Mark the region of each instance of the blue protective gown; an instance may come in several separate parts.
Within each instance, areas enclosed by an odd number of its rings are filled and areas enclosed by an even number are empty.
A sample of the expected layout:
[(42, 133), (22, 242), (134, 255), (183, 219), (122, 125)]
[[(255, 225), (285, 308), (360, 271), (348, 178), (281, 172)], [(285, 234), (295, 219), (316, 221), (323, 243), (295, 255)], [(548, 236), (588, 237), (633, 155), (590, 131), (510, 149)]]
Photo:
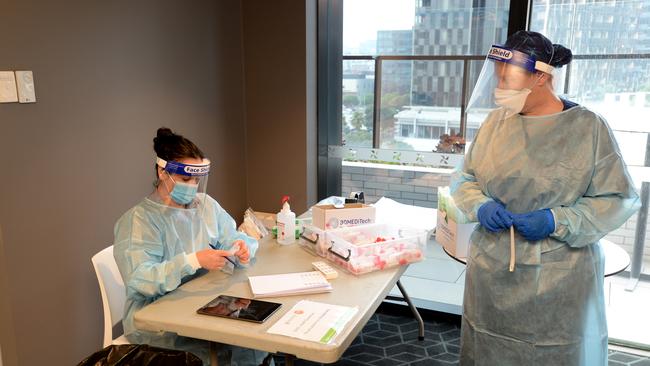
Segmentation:
[[(236, 230), (236, 224), (229, 214), (210, 196), (201, 194), (197, 197), (204, 203), (192, 208), (176, 208), (161, 204), (154, 194), (142, 201), (123, 215), (115, 225), (114, 256), (126, 288), (125, 314), (122, 322), (125, 336), (133, 343), (144, 343), (161, 347), (190, 351), (203, 359), (205, 363), (209, 362), (209, 349), (208, 342), (179, 336), (171, 333), (153, 333), (135, 329), (133, 316), (136, 311), (176, 288), (184, 282), (198, 275), (186, 259), (185, 255), (209, 248), (209, 244), (218, 245), (227, 251), (235, 240), (245, 240), (252, 259), (258, 247), (257, 241)], [(235, 354), (242, 349), (233, 349)]]
[(516, 233), (516, 270), (509, 273), (510, 243), (509, 230), (493, 233), (478, 225), (472, 235), (466, 275), (461, 333), (461, 365), (588, 365), (607, 365), (607, 329), (603, 287), (604, 260), (598, 240), (621, 225), (639, 208), (639, 200), (611, 131), (603, 118), (581, 106), (550, 115), (530, 117), (518, 115), (502, 120), (497, 110), (487, 117), (465, 157), (463, 166), (452, 178), (452, 195), (459, 208), (473, 221), (477, 221), (477, 211), (482, 204), (492, 199), (501, 200), (512, 213), (521, 213), (548, 208), (552, 210), (556, 224), (555, 231), (546, 239), (530, 243)]

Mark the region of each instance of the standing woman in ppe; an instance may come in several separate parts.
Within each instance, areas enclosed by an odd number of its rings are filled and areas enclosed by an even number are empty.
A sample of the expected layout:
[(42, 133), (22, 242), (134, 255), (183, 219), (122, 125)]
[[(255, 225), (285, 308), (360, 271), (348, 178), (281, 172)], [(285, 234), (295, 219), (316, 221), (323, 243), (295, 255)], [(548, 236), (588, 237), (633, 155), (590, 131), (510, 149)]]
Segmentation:
[[(468, 113), (489, 112), (466, 155), (462, 168), (455, 172), (452, 182), (452, 196), (462, 211), (480, 224), (472, 235), (466, 275), (461, 333), (461, 365), (607, 365), (607, 330), (603, 288), (604, 260), (598, 240), (621, 225), (639, 208), (639, 201), (610, 128), (602, 117), (584, 107), (558, 97), (553, 90), (553, 76), (557, 69), (571, 61), (571, 51), (536, 32), (520, 31), (510, 36), (504, 46), (492, 46), (468, 106)], [(511, 225), (515, 230), (515, 270), (509, 271)]]
[[(114, 256), (126, 288), (125, 314), (123, 320), (124, 334), (131, 343), (143, 343), (159, 347), (189, 351), (202, 358), (205, 364), (209, 364), (209, 342), (183, 337), (170, 333), (153, 333), (135, 329), (133, 316), (138, 310), (206, 270), (219, 270), (227, 263), (225, 257), (234, 251), (237, 264), (246, 264), (259, 247), (257, 241), (237, 231), (234, 220), (214, 199), (205, 193), (210, 166), (202, 151), (192, 142), (166, 128), (159, 128), (154, 141), (156, 179), (153, 192), (121, 217), (115, 225)], [(235, 355), (239, 360), (238, 365), (250, 364), (257, 365), (264, 355), (260, 352), (231, 347), (226, 353)], [(243, 363), (241, 358), (250, 359), (250, 363)]]

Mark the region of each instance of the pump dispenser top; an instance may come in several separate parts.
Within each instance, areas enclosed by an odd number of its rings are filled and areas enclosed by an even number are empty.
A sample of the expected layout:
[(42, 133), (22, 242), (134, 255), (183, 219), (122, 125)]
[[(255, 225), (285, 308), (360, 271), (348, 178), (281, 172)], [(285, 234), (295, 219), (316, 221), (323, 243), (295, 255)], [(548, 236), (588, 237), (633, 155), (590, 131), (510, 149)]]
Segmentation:
[(290, 206), (288, 200), (288, 196), (285, 196), (286, 200), (283, 199), (283, 204), (281, 212), (285, 214), (287, 214), (291, 212)]

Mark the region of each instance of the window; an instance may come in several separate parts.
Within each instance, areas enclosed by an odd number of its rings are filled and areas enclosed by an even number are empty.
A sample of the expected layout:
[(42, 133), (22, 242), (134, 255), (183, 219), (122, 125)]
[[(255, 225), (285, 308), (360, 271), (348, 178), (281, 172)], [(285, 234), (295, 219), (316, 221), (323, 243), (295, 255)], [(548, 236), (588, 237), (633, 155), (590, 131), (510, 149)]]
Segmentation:
[[(399, 165), (413, 165), (425, 168), (450, 168), (458, 165), (462, 159), (461, 136), (453, 136), (440, 144), (442, 134), (463, 133), (472, 138), (481, 121), (463, 112), (490, 45), (506, 39), (510, 9), (510, 0), (473, 1), (425, 0), (343, 0), (339, 2), (323, 2), (324, 11), (319, 13), (319, 62), (323, 57), (324, 67), (318, 67), (319, 109), (319, 146), (327, 145), (327, 149), (319, 149), (319, 157), (329, 157), (318, 161), (319, 176), (318, 180), (319, 198), (344, 194), (361, 189), (365, 190), (367, 202), (373, 202), (387, 192), (384, 185), (352, 179), (351, 170), (368, 169), (363, 162), (383, 163), (388, 167)], [(391, 197), (404, 203), (436, 207), (437, 195), (416, 193), (412, 190), (402, 195), (391, 190)], [(336, 58), (340, 48), (343, 52), (342, 71)], [(343, 86), (332, 88), (340, 72)], [(341, 19), (343, 26), (342, 46), (336, 42), (339, 38)], [(401, 185), (417, 184), (402, 179)], [(434, 174), (449, 175), (444, 170)], [(342, 150), (336, 141), (341, 141)], [(392, 176), (391, 181), (400, 180)]]
[(417, 137), (420, 138), (431, 139), (433, 134), (433, 130), (432, 126), (417, 126)]
[[(431, 152), (435, 150), (441, 136), (448, 129), (461, 130), (461, 107), (471, 94), (471, 90), (463, 90), (464, 85), (474, 85), (486, 52), (491, 44), (505, 40), (510, 1), (500, 0), (486, 5), (473, 5), (452, 1), (409, 0), (386, 0), (380, 3), (372, 0), (344, 0), (343, 54), (344, 58), (343, 135), (346, 146)], [(445, 121), (442, 126), (432, 125), (428, 122), (412, 127), (413, 118), (422, 121)], [(467, 59), (437, 59), (441, 56), (461, 56)], [(390, 55), (404, 56), (404, 59), (382, 59)], [(415, 56), (431, 57), (431, 60), (423, 59), (414, 60)], [(474, 77), (471, 81), (464, 84), (464, 77)], [(468, 68), (471, 73), (463, 75)]]
[(402, 125), (401, 128), (401, 137), (413, 137), (413, 133), (414, 127), (413, 125)]

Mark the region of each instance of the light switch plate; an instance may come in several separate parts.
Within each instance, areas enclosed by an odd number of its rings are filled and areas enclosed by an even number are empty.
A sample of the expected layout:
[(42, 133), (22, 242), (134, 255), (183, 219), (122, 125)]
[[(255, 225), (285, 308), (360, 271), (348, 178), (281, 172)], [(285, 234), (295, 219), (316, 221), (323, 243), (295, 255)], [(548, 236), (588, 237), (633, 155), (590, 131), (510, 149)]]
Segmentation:
[(0, 71), (0, 103), (7, 103), (18, 102), (18, 98), (17, 93), (15, 76), (13, 71)]
[(36, 103), (34, 80), (32, 71), (15, 71), (18, 95), (20, 103)]

